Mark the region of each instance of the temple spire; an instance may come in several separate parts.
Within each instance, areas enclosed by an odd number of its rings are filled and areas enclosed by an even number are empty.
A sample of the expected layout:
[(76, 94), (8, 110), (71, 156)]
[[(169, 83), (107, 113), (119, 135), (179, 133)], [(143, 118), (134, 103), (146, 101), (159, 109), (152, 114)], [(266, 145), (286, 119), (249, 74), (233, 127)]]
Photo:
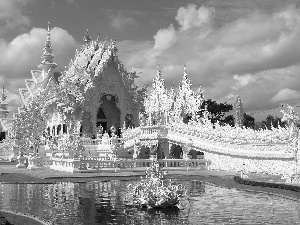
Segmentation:
[(113, 41), (113, 46), (115, 47), (116, 46), (117, 36), (115, 36), (115, 39)]
[(118, 50), (116, 46), (117, 36), (115, 36), (115, 38), (112, 42), (112, 55), (115, 56), (116, 56), (116, 54)]
[(157, 66), (157, 77), (162, 78), (160, 67), (159, 63)]
[(4, 87), (3, 85), (3, 88), (0, 101), (0, 128), (1, 126), (1, 121), (3, 118), (7, 118), (8, 117), (8, 113), (10, 112), (7, 108), (8, 103), (5, 101), (7, 97), (5, 94)]
[(97, 37), (95, 46), (95, 50), (96, 52), (99, 48), (100, 42), (100, 32), (99, 32)]
[(44, 76), (46, 76), (45, 74), (49, 72), (49, 69), (53, 69), (58, 66), (57, 65), (57, 64), (53, 62), (53, 60), (54, 56), (52, 52), (53, 50), (51, 46), (50, 31), (50, 22), (48, 22), (47, 35), (47, 36), (44, 48), (43, 49), (44, 51), (41, 57), (43, 59), (38, 68), (40, 68), (43, 70)]
[(97, 38), (96, 43), (97, 41), (97, 45), (100, 41), (100, 33), (99, 31)]
[(235, 126), (237, 127), (241, 127), (242, 129), (243, 125), (244, 113), (242, 100), (241, 99), (239, 95), (237, 95), (236, 98), (234, 106), (235, 106)]
[(4, 103), (7, 97), (5, 94), (5, 90), (3, 85), (3, 88), (1, 96), (1, 102), (3, 102)]
[(84, 44), (88, 44), (91, 40), (91, 38), (89, 34), (88, 29), (87, 29), (85, 34), (83, 38)]
[(184, 75), (183, 73), (184, 79), (187, 79), (187, 72), (186, 65), (184, 65)]

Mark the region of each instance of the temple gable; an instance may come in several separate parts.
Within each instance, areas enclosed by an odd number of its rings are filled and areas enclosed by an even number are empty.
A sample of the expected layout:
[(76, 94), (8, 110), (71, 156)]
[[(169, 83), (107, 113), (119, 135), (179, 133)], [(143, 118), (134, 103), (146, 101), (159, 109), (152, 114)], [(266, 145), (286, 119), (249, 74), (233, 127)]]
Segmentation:
[[(33, 99), (42, 99), (45, 109), (43, 113), (47, 113), (48, 123), (48, 130), (53, 136), (59, 132), (51, 132), (57, 127), (67, 126), (70, 132), (78, 132), (91, 136), (96, 134), (97, 127), (102, 126), (107, 132), (113, 126), (118, 130), (123, 127), (124, 122), (128, 126), (137, 126), (139, 121), (139, 106), (137, 94), (137, 87), (134, 83), (134, 79), (137, 77), (136, 73), (127, 71), (117, 55), (116, 40), (112, 41), (107, 44), (106, 41), (102, 43), (98, 40), (94, 41), (86, 34), (85, 43), (81, 49), (77, 50), (74, 57), (70, 62), (69, 66), (63, 72), (56, 83), (54, 68), (58, 65), (54, 64), (50, 36), (50, 30), (48, 26), (48, 32), (42, 56), (42, 61), (38, 67), (41, 70), (31, 70), (32, 78), (25, 81), (26, 88), (20, 89), (20, 94), (26, 107)], [(34, 97), (41, 95), (41, 98)]]

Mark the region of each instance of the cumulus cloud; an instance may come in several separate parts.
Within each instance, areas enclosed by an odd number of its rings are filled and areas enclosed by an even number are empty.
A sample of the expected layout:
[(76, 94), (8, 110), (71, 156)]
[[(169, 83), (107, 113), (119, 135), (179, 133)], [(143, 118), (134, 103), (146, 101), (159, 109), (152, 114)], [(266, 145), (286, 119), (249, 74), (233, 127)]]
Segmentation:
[(289, 88), (285, 88), (281, 90), (276, 94), (276, 95), (271, 98), (271, 101), (274, 102), (285, 102), (291, 100), (300, 99), (300, 92), (295, 90), (287, 89)]
[(177, 16), (174, 18), (179, 22), (177, 23), (181, 26), (180, 29), (182, 31), (195, 27), (210, 27), (211, 23), (214, 13), (214, 8), (208, 8), (203, 6), (197, 9), (195, 5), (191, 4), (186, 7), (181, 7), (178, 9)]
[(169, 48), (176, 40), (176, 32), (173, 25), (172, 24), (166, 29), (160, 29), (154, 37), (155, 42), (154, 49), (157, 50), (163, 50)]
[(233, 76), (233, 80), (237, 81), (236, 82), (232, 88), (236, 90), (238, 90), (243, 87), (247, 85), (252, 82), (255, 82), (255, 78), (250, 74), (247, 74), (242, 76), (236, 75)]
[(156, 65), (160, 64), (166, 70), (161, 70), (167, 84), (178, 83), (182, 78), (184, 64), (186, 64), (189, 76), (195, 88), (201, 85), (206, 91), (206, 97), (222, 101), (228, 101), (228, 97), (239, 94), (242, 98), (246, 110), (277, 107), (277, 103), (271, 100), (276, 93), (285, 88), (293, 90), (299, 90), (300, 79), (298, 75), (300, 71), (300, 47), (298, 43), (300, 39), (300, 9), (293, 6), (272, 12), (254, 12), (219, 26), (214, 26), (215, 9), (203, 6), (190, 5), (179, 8), (175, 18), (178, 24), (172, 24), (157, 31), (152, 43), (147, 47), (128, 55), (125, 61), (125, 65), (143, 70), (140, 80), (146, 83), (152, 80), (155, 76)]
[(138, 22), (134, 19), (130, 17), (126, 17), (122, 12), (118, 12), (116, 15), (114, 14), (110, 16), (111, 19), (110, 26), (119, 31), (121, 31), (128, 28), (129, 27), (136, 27), (138, 26)]

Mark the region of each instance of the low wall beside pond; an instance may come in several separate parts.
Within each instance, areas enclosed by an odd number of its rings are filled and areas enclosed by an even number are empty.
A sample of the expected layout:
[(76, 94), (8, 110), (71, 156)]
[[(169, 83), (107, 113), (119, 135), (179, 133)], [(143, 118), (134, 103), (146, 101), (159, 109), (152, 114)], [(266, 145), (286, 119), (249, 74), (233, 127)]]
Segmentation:
[[(73, 173), (101, 172), (111, 172), (134, 171), (142, 171), (147, 169), (151, 165), (152, 161), (151, 159), (120, 160), (118, 159), (114, 160), (110, 160), (99, 158), (86, 158), (83, 157), (79, 158), (51, 158), (52, 164), (49, 169)], [(171, 169), (180, 170), (207, 169), (211, 163), (209, 160), (201, 159), (158, 159), (159, 163), (167, 170), (173, 170)]]

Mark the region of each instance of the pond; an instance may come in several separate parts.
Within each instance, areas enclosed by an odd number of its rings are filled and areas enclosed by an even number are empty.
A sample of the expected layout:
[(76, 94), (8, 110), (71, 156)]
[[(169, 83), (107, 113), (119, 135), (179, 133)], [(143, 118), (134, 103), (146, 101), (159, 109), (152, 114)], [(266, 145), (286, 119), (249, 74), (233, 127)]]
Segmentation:
[(198, 181), (190, 181), (176, 180), (176, 182), (187, 186), (190, 199), (184, 201), (179, 209), (166, 209), (162, 210), (148, 209), (140, 209), (128, 204), (125, 199), (126, 191), (126, 186), (133, 181), (110, 180), (108, 181), (96, 181), (85, 183), (69, 183), (65, 182), (53, 184), (1, 184), (0, 189), (1, 193), (0, 202), (1, 209), (25, 213), (51, 222), (56, 225), (69, 225), (118, 224), (200, 224), (300, 224), (300, 202), (279, 197), (263, 193), (256, 193), (223, 188), (214, 186)]

